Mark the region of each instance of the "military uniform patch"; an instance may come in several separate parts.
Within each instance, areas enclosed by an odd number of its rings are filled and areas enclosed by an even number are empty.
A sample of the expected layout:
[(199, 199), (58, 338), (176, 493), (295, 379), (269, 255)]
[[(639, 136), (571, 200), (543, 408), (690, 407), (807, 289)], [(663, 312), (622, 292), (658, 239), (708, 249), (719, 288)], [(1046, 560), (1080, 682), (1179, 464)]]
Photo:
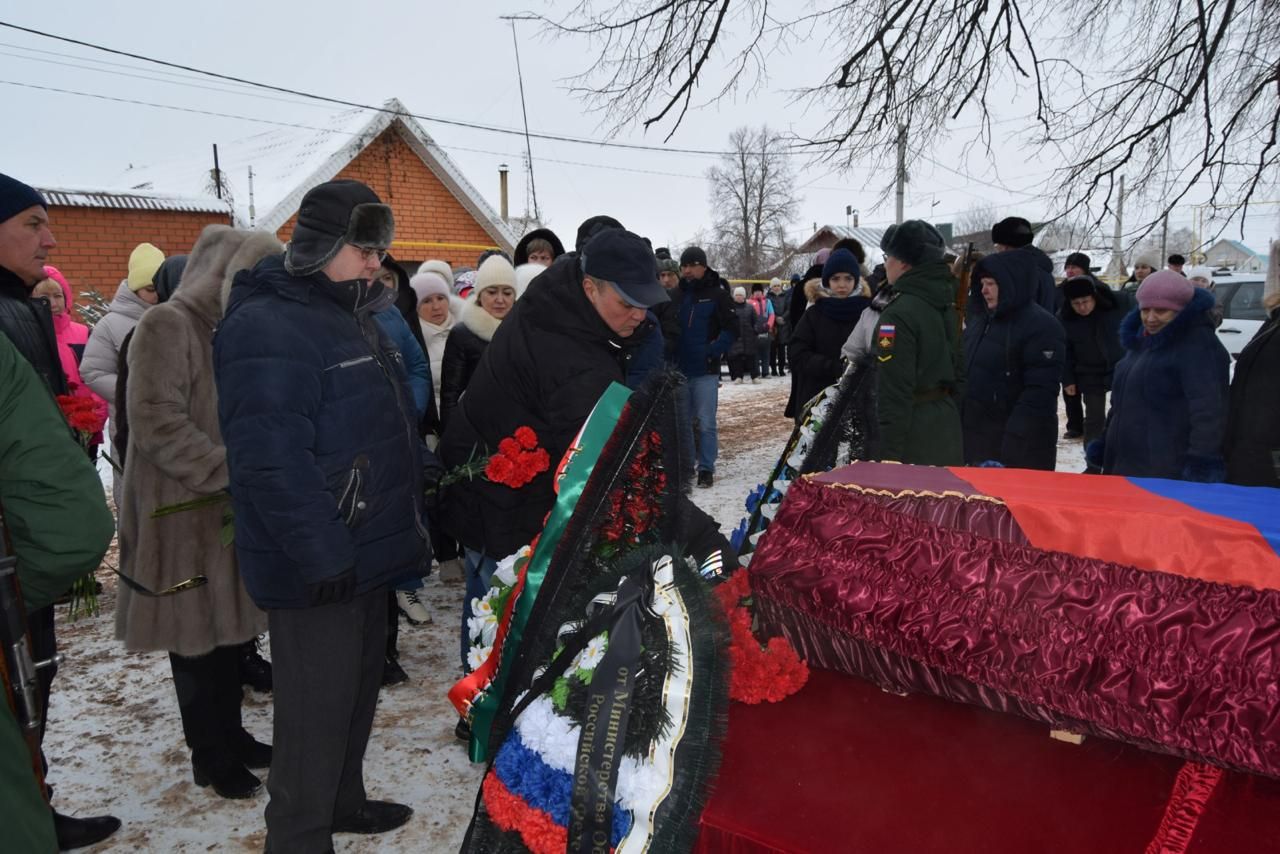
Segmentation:
[(880, 324), (877, 335), (878, 351), (879, 353), (878, 357), (879, 361), (884, 362), (892, 358), (892, 352), (896, 335), (896, 328), (894, 324)]

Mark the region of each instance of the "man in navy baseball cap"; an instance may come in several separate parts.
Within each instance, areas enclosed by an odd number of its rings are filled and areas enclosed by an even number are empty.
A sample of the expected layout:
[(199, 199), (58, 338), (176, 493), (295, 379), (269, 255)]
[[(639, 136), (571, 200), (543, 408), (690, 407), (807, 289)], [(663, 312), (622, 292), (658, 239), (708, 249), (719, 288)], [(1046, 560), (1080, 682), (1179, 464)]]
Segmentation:
[(639, 309), (645, 309), (670, 299), (658, 278), (656, 259), (646, 240), (631, 232), (618, 228), (608, 228), (600, 231), (590, 239), (581, 252), (582, 269), (585, 277), (611, 285), (629, 306)]
[(656, 258), (645, 239), (623, 229), (607, 228), (596, 233), (581, 250), (580, 261), (583, 277), (582, 286), (587, 298), (606, 325), (621, 338), (629, 338), (645, 320), (648, 307), (670, 300), (658, 278)]

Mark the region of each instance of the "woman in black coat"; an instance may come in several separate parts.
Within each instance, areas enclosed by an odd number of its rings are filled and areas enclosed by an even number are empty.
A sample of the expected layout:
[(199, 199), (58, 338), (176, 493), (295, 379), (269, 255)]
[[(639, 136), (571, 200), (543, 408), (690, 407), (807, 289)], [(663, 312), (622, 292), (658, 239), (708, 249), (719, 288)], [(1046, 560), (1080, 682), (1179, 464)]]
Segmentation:
[(823, 389), (838, 381), (845, 368), (841, 350), (870, 300), (858, 292), (860, 272), (856, 258), (848, 249), (839, 249), (832, 252), (823, 267), (822, 280), (825, 293), (803, 315), (792, 336), (790, 354), (794, 385), (794, 417), (798, 424), (803, 418), (806, 404)]
[(511, 264), (501, 256), (495, 255), (485, 260), (476, 273), (474, 288), (468, 296), (460, 321), (450, 333), (446, 343), (441, 369), (440, 420), (446, 430), (450, 418), (493, 336), (519, 296), (515, 271)]
[(1037, 260), (1028, 252), (1008, 251), (987, 256), (974, 269), (966, 315), (964, 339), (967, 368), (965, 394), (961, 408), (965, 462), (971, 466), (994, 460), (1007, 467), (1054, 471), (1056, 461), (1057, 399), (1065, 358), (1064, 330), (1056, 318), (1035, 301), (1040, 282)]
[(1084, 411), (1083, 430), (1085, 445), (1101, 436), (1105, 422), (1106, 393), (1110, 390), (1113, 370), (1124, 354), (1119, 335), (1120, 324), (1127, 312), (1111, 289), (1089, 276), (1076, 276), (1066, 280), (1062, 286), (1063, 300), (1059, 316), (1066, 335), (1066, 363), (1062, 379), (1065, 393), (1070, 396), (1080, 395)]
[(1223, 481), (1225, 468), (1222, 454), (1226, 427), (1230, 356), (1215, 334), (1210, 313), (1216, 301), (1210, 292), (1193, 286), (1177, 272), (1160, 271), (1145, 278), (1137, 293), (1138, 309), (1127, 314), (1121, 325), (1121, 340), (1127, 352), (1114, 371), (1111, 405), (1103, 438), (1086, 447), (1089, 463), (1102, 466), (1104, 474), (1172, 479), (1211, 483)]
[(758, 382), (759, 368), (756, 358), (757, 346), (757, 336), (767, 330), (766, 321), (747, 300), (745, 288), (738, 286), (733, 291), (733, 310), (738, 327), (737, 337), (731, 345), (727, 354), (731, 381), (739, 382), (749, 374), (753, 383)]
[(1280, 487), (1280, 292), (1273, 292), (1264, 299), (1264, 305), (1269, 312), (1269, 319), (1239, 355), (1230, 389), (1225, 446), (1226, 481), (1240, 485)]

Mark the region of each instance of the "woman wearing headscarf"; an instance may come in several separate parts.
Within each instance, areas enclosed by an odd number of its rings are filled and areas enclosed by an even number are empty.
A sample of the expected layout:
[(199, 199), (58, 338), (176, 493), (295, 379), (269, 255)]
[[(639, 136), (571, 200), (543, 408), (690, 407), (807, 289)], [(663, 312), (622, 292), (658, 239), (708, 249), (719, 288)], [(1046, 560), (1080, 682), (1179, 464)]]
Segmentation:
[(476, 272), (474, 285), (460, 319), (448, 336), (443, 356), (441, 371), (441, 422), (446, 428), (450, 417), (494, 334), (515, 303), (520, 294), (515, 270), (505, 257), (495, 254), (485, 259)]
[[(242, 645), (266, 630), (266, 617), (245, 591), (234, 552), (221, 542), (226, 504), (219, 503), (155, 518), (152, 513), (159, 508), (218, 495), (228, 488), (228, 470), (218, 417), (218, 401), (212, 366), (212, 336), (224, 313), (224, 296), (235, 273), (282, 249), (273, 235), (214, 225), (206, 227), (191, 254), (180, 291), (140, 319), (128, 353), (130, 376), (125, 402), (132, 423), (119, 519), (120, 559), (126, 582), (121, 585), (116, 612), (116, 635), (131, 652), (168, 652), (186, 743), (190, 749), (194, 781), (227, 798), (251, 798), (262, 786), (250, 769), (270, 766), (271, 747), (254, 739), (242, 726), (239, 662)], [(175, 591), (157, 597), (153, 591)]]
[(791, 338), (790, 357), (795, 386), (794, 416), (798, 424), (802, 420), (807, 402), (839, 379), (844, 367), (841, 349), (857, 324), (861, 314), (870, 305), (870, 300), (861, 294), (859, 289), (860, 269), (853, 252), (842, 248), (831, 252), (822, 269), (821, 288), (814, 303), (803, 315)]
[(1162, 270), (1146, 277), (1137, 292), (1138, 307), (1121, 322), (1120, 337), (1127, 352), (1114, 371), (1111, 404), (1103, 438), (1087, 446), (1089, 464), (1101, 467), (1104, 474), (1215, 482), (1223, 480), (1225, 472), (1222, 450), (1226, 429), (1230, 356), (1214, 332), (1210, 314), (1215, 299), (1209, 291), (1195, 287), (1178, 273)]

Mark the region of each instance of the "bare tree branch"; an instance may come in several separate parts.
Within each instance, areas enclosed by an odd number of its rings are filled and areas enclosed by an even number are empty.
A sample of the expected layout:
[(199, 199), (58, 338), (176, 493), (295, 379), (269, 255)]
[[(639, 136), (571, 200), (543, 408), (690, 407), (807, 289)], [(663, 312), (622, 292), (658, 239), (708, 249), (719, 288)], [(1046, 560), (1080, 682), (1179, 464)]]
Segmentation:
[[(760, 85), (767, 55), (794, 47), (813, 57), (812, 35), (825, 32), (824, 43), (848, 46), (798, 98), (824, 118), (792, 141), (793, 152), (816, 154), (833, 165), (882, 167), (887, 188), (897, 126), (912, 127), (911, 151), (948, 158), (979, 143), (991, 157), (993, 143), (1033, 130), (1028, 157), (1055, 155), (1066, 163), (1052, 177), (1054, 214), (1098, 225), (1113, 215), (1119, 178), (1127, 180), (1126, 211), (1144, 210), (1136, 240), (1174, 209), (1200, 193), (1226, 217), (1245, 212), (1258, 193), (1280, 182), (1280, 2), (1272, 0), (1064, 0), (1048, 5), (1025, 0), (835, 0), (778, 20), (766, 0), (584, 0), (557, 20), (542, 19), (555, 34), (590, 40), (597, 60), (577, 78), (574, 91), (609, 114), (614, 132), (637, 122), (646, 128), (663, 126), (669, 140), (691, 108), (698, 85), (716, 79), (719, 99), (741, 86)], [(1024, 89), (1035, 96), (1034, 118), (1014, 133), (993, 134), (993, 111), (1008, 105), (1010, 94)], [(950, 124), (964, 115), (978, 118), (963, 146), (945, 146), (956, 132)]]

